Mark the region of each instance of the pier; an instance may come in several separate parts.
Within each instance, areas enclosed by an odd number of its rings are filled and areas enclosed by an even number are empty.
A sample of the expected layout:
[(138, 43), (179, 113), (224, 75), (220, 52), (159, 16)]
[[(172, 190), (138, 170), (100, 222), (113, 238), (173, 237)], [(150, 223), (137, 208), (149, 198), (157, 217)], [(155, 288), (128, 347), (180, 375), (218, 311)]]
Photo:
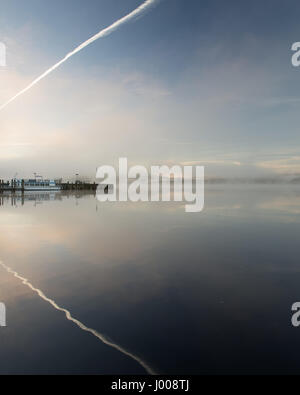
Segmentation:
[(24, 180), (22, 180), (22, 182), (21, 186), (18, 186), (16, 180), (11, 180), (10, 182), (8, 181), (0, 180), (0, 193), (4, 192), (5, 191), (9, 191), (13, 192), (20, 191), (24, 191)]
[(65, 191), (71, 191), (75, 190), (80, 191), (78, 190), (85, 191), (96, 191), (98, 186), (99, 185), (95, 183), (91, 183), (79, 182), (78, 181), (74, 183), (66, 182), (68, 183), (61, 183), (60, 185), (62, 190)]
[[(60, 184), (56, 184), (61, 188), (62, 191), (96, 191), (98, 186), (99, 185), (94, 182), (95, 183), (90, 183), (75, 181), (77, 182), (61, 182)], [(21, 179), (21, 183), (19, 183), (15, 180), (8, 181), (0, 180), (0, 193), (7, 192), (13, 192), (11, 193), (20, 192), (26, 192), (25, 181)]]

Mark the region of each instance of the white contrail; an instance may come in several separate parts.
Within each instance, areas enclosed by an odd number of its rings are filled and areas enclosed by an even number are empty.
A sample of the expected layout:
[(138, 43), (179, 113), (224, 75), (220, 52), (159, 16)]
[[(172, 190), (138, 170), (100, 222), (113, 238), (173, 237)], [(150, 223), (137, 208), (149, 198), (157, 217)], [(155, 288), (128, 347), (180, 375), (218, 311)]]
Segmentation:
[(65, 56), (63, 59), (50, 68), (37, 78), (25, 88), (18, 93), (10, 99), (7, 102), (0, 106), (0, 111), (4, 109), (7, 105), (26, 92), (52, 72), (56, 69), (71, 57), (95, 41), (101, 38), (110, 34), (117, 29), (122, 25), (127, 23), (136, 17), (140, 16), (148, 9), (160, 0), (147, 0), (133, 11), (112, 24), (108, 27), (102, 30), (87, 40)]
[(67, 310), (57, 305), (55, 301), (47, 297), (41, 290), (36, 288), (25, 278), (21, 276), (10, 268), (0, 261), (0, 265), (9, 273), (14, 275), (14, 277), (22, 281), (23, 284), (27, 286), (33, 291), (38, 294), (41, 298), (53, 306), (57, 310), (63, 312), (68, 320), (73, 322), (82, 330), (90, 333), (105, 344), (119, 351), (134, 360), (143, 367), (148, 374), (153, 375), (157, 374), (147, 363), (137, 356), (128, 351), (121, 346), (109, 340), (102, 334), (93, 329), (89, 328), (82, 323), (78, 320), (72, 317), (71, 313)]

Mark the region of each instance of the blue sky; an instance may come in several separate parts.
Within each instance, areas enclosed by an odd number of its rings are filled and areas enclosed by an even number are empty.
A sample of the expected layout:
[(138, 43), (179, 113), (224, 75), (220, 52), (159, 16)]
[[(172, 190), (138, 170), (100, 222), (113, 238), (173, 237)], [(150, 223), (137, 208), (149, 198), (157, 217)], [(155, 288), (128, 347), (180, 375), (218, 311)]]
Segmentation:
[[(243, 176), (300, 174), (300, 163), (298, 119), (300, 100), (300, 68), (294, 68), (291, 63), (291, 44), (300, 40), (299, 2), (272, 0), (267, 1), (175, 0), (161, 0), (157, 6), (141, 17), (105, 38), (97, 41), (71, 59), (29, 92), (0, 113), (0, 172), (7, 178), (17, 171), (27, 177), (37, 170), (48, 175), (68, 175), (78, 172), (92, 176), (99, 165), (116, 163), (119, 156), (125, 156), (133, 163), (145, 164), (198, 162), (205, 164), (208, 175)], [(140, 5), (143, 1), (131, 0), (26, 0), (0, 0), (0, 40), (7, 45), (7, 67), (0, 69), (0, 98), (3, 103), (80, 43)]]

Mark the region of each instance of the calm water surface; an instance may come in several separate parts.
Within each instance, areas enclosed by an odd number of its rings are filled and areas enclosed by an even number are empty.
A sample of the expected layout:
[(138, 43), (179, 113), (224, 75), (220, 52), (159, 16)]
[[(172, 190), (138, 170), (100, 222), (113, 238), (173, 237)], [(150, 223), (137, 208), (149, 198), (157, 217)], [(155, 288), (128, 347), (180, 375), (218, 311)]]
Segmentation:
[(57, 194), (27, 194), (24, 198), (0, 197), (0, 260), (23, 277), (87, 327), (95, 330), (122, 350), (113, 348), (79, 327), (17, 278), (0, 266), (0, 301), (7, 305), (7, 328), (0, 328), (0, 374), (145, 374), (145, 364), (159, 374), (300, 373), (300, 328), (291, 327), (291, 305), (300, 299), (300, 186), (220, 186), (206, 187), (206, 207), (200, 214), (186, 214), (182, 205), (177, 203), (112, 203), (99, 203), (93, 195)]

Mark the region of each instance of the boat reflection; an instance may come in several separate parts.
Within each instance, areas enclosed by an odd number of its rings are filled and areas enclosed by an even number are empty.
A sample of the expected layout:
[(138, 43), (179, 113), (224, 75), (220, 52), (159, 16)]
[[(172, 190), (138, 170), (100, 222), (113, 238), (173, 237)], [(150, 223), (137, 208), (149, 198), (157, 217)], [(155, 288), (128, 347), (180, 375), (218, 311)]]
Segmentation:
[(34, 203), (34, 205), (41, 204), (44, 202), (58, 201), (62, 201), (64, 199), (75, 198), (77, 202), (77, 200), (91, 195), (95, 196), (95, 192), (85, 191), (37, 191), (39, 192), (9, 193), (4, 193), (0, 194), (0, 206), (10, 205), (13, 206), (22, 206), (26, 203)]

